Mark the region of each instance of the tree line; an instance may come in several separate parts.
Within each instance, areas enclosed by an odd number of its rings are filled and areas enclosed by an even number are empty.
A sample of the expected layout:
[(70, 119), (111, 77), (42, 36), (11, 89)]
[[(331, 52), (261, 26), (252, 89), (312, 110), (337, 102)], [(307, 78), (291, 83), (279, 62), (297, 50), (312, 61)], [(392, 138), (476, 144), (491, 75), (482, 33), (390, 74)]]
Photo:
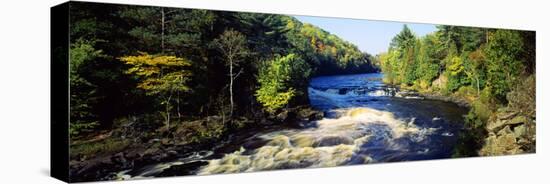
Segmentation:
[(307, 103), (307, 82), (312, 76), (325, 75), (374, 72), (378, 70), (373, 63), (374, 57), (361, 51), (354, 45), (313, 25), (301, 22), (290, 16), (267, 14), (232, 12), (174, 8), (137, 6), (73, 2), (70, 7), (70, 96), (70, 134), (75, 137), (99, 130), (113, 129), (113, 122), (119, 118), (136, 117), (160, 126), (170, 127), (171, 122), (185, 121), (214, 115), (223, 117), (225, 122), (237, 117), (256, 117), (263, 114), (274, 114), (283, 108)]
[[(535, 105), (534, 91), (535, 87), (535, 32), (529, 31), (451, 26), (438, 26), (435, 32), (419, 37), (405, 25), (400, 33), (393, 38), (388, 51), (377, 56), (380, 61), (380, 66), (385, 75), (384, 82), (420, 91), (426, 93), (434, 93), (445, 96), (450, 96), (465, 100), (472, 106), (466, 118), (466, 127), (469, 131), (465, 139), (469, 139), (469, 144), (481, 145), (486, 135), (485, 126), (495, 115), (500, 107), (522, 107), (514, 110), (534, 119)], [(476, 155), (470, 152), (465, 155)]]

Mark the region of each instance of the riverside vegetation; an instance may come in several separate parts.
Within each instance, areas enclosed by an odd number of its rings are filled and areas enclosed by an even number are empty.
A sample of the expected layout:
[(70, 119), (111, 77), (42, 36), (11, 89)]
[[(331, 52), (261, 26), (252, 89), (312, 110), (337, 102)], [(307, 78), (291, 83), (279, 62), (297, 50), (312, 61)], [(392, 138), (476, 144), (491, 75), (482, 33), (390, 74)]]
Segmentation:
[[(361, 135), (361, 141), (367, 141), (368, 136), (357, 130), (345, 130), (341, 127), (363, 126), (363, 119), (372, 120), (368, 113), (381, 115), (376, 122), (391, 120), (392, 126), (401, 128), (405, 132), (425, 130), (414, 125), (414, 120), (406, 122), (385, 111), (362, 108), (354, 110), (344, 119), (326, 119), (327, 111), (311, 107), (308, 91), (325, 94), (327, 89), (310, 89), (311, 78), (323, 76), (383, 72), (384, 83), (397, 87), (402, 91), (417, 91), (423, 97), (456, 102), (470, 107), (454, 156), (500, 155), (535, 151), (535, 63), (534, 32), (448, 26), (439, 26), (437, 31), (419, 38), (406, 26), (393, 40), (387, 53), (374, 56), (360, 51), (357, 46), (311, 24), (303, 23), (292, 16), (158, 7), (153, 7), (73, 2), (70, 7), (70, 155), (71, 181), (87, 181), (120, 178), (116, 172), (137, 168), (147, 168), (152, 164), (162, 163), (181, 158), (202, 158), (211, 153), (199, 150), (227, 149), (235, 152), (231, 157), (211, 162), (221, 164), (235, 157), (251, 159), (243, 149), (235, 148), (226, 143), (260, 132), (277, 129), (303, 127), (312, 122), (320, 122), (316, 135), (327, 142), (318, 143), (308, 138), (308, 150), (287, 143), (292, 135), (278, 136), (274, 141), (287, 146), (277, 151), (293, 149), (319, 155), (329, 149), (310, 148), (314, 145), (329, 146), (345, 141), (330, 153), (342, 153), (341, 164), (345, 163), (365, 142), (350, 141), (358, 138), (325, 137), (325, 130), (348, 132)], [(156, 165), (162, 169), (153, 176), (166, 176), (196, 174), (197, 167), (204, 167), (204, 161), (178, 165)], [(364, 90), (362, 86), (349, 87), (341, 85), (337, 95)], [(358, 75), (328, 80), (344, 83), (363, 77)], [(450, 112), (458, 112), (453, 105), (434, 102)], [(432, 105), (428, 102), (414, 102), (428, 110)], [(307, 159), (299, 154), (293, 162), (304, 164), (300, 159)], [(371, 84), (365, 81), (355, 81), (354, 85)], [(208, 173), (219, 173), (220, 168), (212, 168)], [(408, 102), (399, 101), (405, 111)], [(380, 106), (387, 100), (376, 99)], [(361, 163), (366, 163), (370, 159), (362, 158)], [(332, 122), (342, 123), (335, 127)], [(383, 87), (388, 91), (394, 87)], [(449, 128), (455, 124), (447, 122)], [(379, 81), (376, 77), (368, 80)], [(448, 131), (443, 138), (451, 135)]]
[(157, 161), (174, 158), (180, 153), (200, 147), (211, 146), (227, 137), (249, 129), (290, 122), (294, 119), (319, 119), (323, 113), (308, 107), (307, 84), (311, 77), (320, 75), (347, 74), (377, 71), (371, 55), (362, 52), (354, 45), (313, 25), (303, 23), (290, 16), (157, 7), (115, 5), (75, 2), (70, 7), (70, 37), (70, 82), (71, 86), (70, 143), (71, 177), (76, 181), (99, 180), (112, 170), (120, 170)]
[[(437, 31), (422, 37), (417, 37), (406, 25), (401, 32), (393, 38), (388, 52), (379, 55), (381, 69), (385, 74), (385, 82), (398, 85), (402, 88), (415, 90), (427, 97), (452, 101), (470, 106), (470, 111), (466, 117), (465, 131), (461, 134), (461, 144), (457, 147), (455, 156), (497, 155), (535, 152), (535, 124), (536, 120), (535, 111), (536, 102), (535, 61), (535, 33), (530, 31), (521, 31), (453, 26), (439, 26)], [(474, 149), (467, 148), (474, 144)]]

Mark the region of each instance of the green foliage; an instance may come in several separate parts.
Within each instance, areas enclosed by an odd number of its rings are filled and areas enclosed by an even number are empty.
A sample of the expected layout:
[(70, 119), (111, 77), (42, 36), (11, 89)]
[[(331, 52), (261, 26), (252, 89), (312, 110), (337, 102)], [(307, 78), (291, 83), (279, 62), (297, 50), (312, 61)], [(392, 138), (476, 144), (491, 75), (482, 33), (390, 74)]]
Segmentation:
[[(302, 105), (307, 93), (307, 84), (310, 76), (375, 72), (378, 65), (386, 75), (384, 81), (398, 85), (402, 84), (436, 92), (447, 92), (463, 96), (478, 95), (467, 121), (474, 127), (481, 127), (496, 103), (510, 102), (510, 106), (520, 109), (528, 109), (521, 113), (534, 114), (534, 97), (522, 94), (534, 94), (534, 79), (523, 78), (535, 72), (535, 32), (486, 29), (455, 26), (438, 26), (438, 31), (419, 38), (407, 26), (392, 40), (390, 49), (386, 53), (376, 56), (361, 52), (355, 45), (311, 24), (303, 23), (291, 16), (158, 7), (151, 7), (75, 2), (70, 6), (71, 41), (70, 46), (71, 122), (70, 126), (71, 138), (86, 138), (86, 133), (102, 129), (113, 130), (112, 122), (140, 114), (138, 120), (148, 125), (143, 132), (156, 130), (161, 123), (157, 117), (160, 111), (169, 128), (170, 115), (177, 113), (180, 127), (191, 119), (200, 119), (224, 113), (229, 99), (235, 97), (236, 115), (250, 117), (258, 115), (261, 110), (273, 113), (287, 106)], [(229, 129), (221, 117), (218, 124), (207, 122), (196, 129), (189, 128), (193, 142), (218, 139)], [(93, 154), (126, 147), (118, 141), (74, 148), (76, 153)], [(235, 87), (230, 96), (226, 94), (228, 86)], [(238, 72), (227, 72), (234, 66)], [(157, 54), (136, 54), (140, 51)], [(144, 118), (154, 113), (156, 118)]]
[(416, 71), (416, 75), (419, 80), (424, 83), (429, 83), (438, 76), (439, 69), (440, 49), (440, 44), (435, 35), (430, 34), (422, 38), (420, 43), (418, 43), (419, 50), (417, 58), (418, 66)]
[(389, 55), (382, 55), (380, 63), (383, 73), (389, 74), (385, 80), (390, 81), (395, 84), (403, 84), (410, 85), (414, 84), (417, 79), (422, 76), (416, 71), (421, 67), (430, 67), (426, 65), (422, 66), (421, 63), (427, 62), (425, 56), (417, 57), (418, 54), (427, 54), (423, 50), (421, 41), (417, 40), (413, 32), (404, 24), (402, 31), (395, 36), (390, 44)]
[(464, 65), (464, 72), (467, 76), (468, 77), (466, 78), (470, 80), (470, 84), (477, 90), (477, 94), (479, 95), (481, 88), (485, 85), (486, 79), (486, 67), (484, 62), (485, 60), (485, 56), (482, 50), (484, 49), (480, 48), (468, 54), (468, 57), (466, 57)]
[(274, 53), (280, 53), (282, 54), (287, 52), (288, 44), (285, 34), (290, 31), (293, 27), (288, 27), (286, 17), (285, 17), (279, 15), (269, 14), (245, 13), (241, 13), (237, 15), (240, 19), (241, 26), (246, 27), (246, 34), (250, 37), (248, 41), (257, 53), (257, 57), (262, 59), (273, 56)]
[(293, 18), (287, 18), (287, 28), (294, 28), (287, 32), (286, 35), (289, 43), (292, 47), (289, 53), (295, 53), (300, 55), (317, 71), (312, 71), (317, 74), (324, 75), (350, 73), (359, 73), (374, 72), (378, 70), (373, 66), (373, 62), (369, 55), (360, 51), (356, 46), (311, 24), (304, 24)]
[(508, 92), (509, 92), (512, 85), (524, 68), (521, 59), (521, 54), (523, 47), (523, 43), (519, 32), (507, 30), (498, 30), (488, 36), (489, 41), (485, 50), (487, 58), (487, 65), (488, 86), (492, 89), (494, 94), (498, 99), (503, 100)]
[(385, 82), (408, 86), (412, 84), (415, 89), (419, 88), (424, 90), (432, 85), (432, 91), (455, 97), (470, 102), (471, 108), (465, 118), (465, 131), (460, 133), (454, 156), (475, 156), (483, 143), (487, 133), (485, 129), (486, 123), (494, 113), (498, 107), (507, 105), (526, 115), (534, 117), (535, 107), (535, 83), (534, 77), (522, 77), (523, 73), (534, 73), (534, 35), (530, 32), (526, 32), (506, 30), (498, 30), (453, 26), (438, 26), (438, 31), (415, 40), (412, 32), (406, 27), (394, 37), (387, 53), (379, 55), (381, 68), (385, 75)]
[(179, 55), (188, 55), (201, 45), (202, 30), (209, 29), (215, 19), (215, 15), (211, 11), (203, 10), (189, 10), (177, 8), (155, 7), (147, 7), (130, 6), (122, 8), (115, 13), (126, 22), (133, 25), (127, 32), (127, 36), (133, 37), (136, 45), (133, 47), (140, 51), (145, 51), (155, 53), (167, 53)]
[(256, 91), (256, 98), (265, 108), (267, 112), (273, 113), (288, 104), (292, 98), (296, 95), (295, 87), (292, 82), (293, 77), (308, 78), (309, 73), (305, 62), (298, 56), (294, 54), (290, 54), (286, 56), (277, 58), (273, 61), (269, 61), (260, 67), (258, 77), (259, 88)]
[[(463, 87), (470, 86), (475, 89), (477, 96), (485, 89), (491, 90), (491, 94), (502, 103), (506, 103), (506, 94), (510, 91), (518, 76), (528, 68), (534, 60), (531, 47), (525, 47), (524, 44), (532, 45), (532, 35), (528, 32), (505, 30), (499, 30), (454, 26), (438, 26), (438, 31), (417, 39), (409, 28), (404, 26), (402, 31), (393, 38), (387, 53), (380, 55), (380, 67), (385, 74), (385, 81), (394, 84), (412, 85), (416, 88), (427, 89), (432, 88), (446, 94), (452, 94)], [(431, 86), (436, 82), (438, 86)], [(446, 79), (441, 81), (434, 79)]]
[(91, 104), (95, 103), (97, 96), (95, 88), (96, 86), (84, 78), (83, 78), (81, 74), (86, 65), (95, 60), (106, 57), (101, 50), (96, 50), (93, 45), (95, 42), (83, 40), (79, 40), (70, 46), (70, 69), (69, 73), (70, 77), (70, 96), (71, 94), (70, 103), (70, 121), (69, 132), (71, 136), (77, 136), (83, 133), (91, 132), (98, 124), (97, 116), (93, 114)]
[(407, 25), (404, 25), (403, 28), (400, 33), (397, 34), (392, 40), (390, 44), (390, 48), (393, 49), (397, 49), (401, 51), (402, 52), (406, 51), (411, 48), (414, 47), (415, 41), (416, 41), (414, 33), (409, 29)]
[(389, 83), (392, 84), (399, 84), (401, 81), (400, 73), (401, 63), (398, 58), (399, 58), (399, 52), (396, 50), (391, 50), (387, 52), (389, 53), (384, 53), (380, 55), (380, 60), (381, 70), (384, 72), (385, 76), (384, 81)]
[(459, 140), (458, 144), (455, 148), (454, 152), (453, 157), (478, 156), (477, 150), (479, 150), (483, 144), (485, 138), (487, 133), (485, 129), (486, 122), (487, 122), (495, 110), (494, 101), (490, 91), (491, 90), (485, 89), (481, 92), (479, 99), (473, 102), (469, 112), (465, 117), (464, 129), (459, 135)]
[(447, 68), (444, 74), (448, 77), (448, 82), (445, 90), (448, 92), (453, 92), (455, 91), (466, 84), (467, 84), (467, 79), (466, 81), (464, 70), (464, 60), (460, 57), (456, 56), (452, 56), (448, 58), (448, 63)]

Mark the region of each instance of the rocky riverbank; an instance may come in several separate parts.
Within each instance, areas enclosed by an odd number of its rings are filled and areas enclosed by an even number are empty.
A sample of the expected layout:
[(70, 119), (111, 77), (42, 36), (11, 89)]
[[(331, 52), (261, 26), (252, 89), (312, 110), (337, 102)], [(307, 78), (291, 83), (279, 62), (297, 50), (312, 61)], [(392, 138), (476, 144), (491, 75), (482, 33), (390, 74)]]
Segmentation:
[(488, 133), (488, 137), (485, 138), (483, 146), (479, 152), (479, 154), (484, 156), (503, 155), (526, 153), (534, 153), (536, 150), (536, 120), (532, 117), (522, 115), (519, 110), (506, 107), (499, 109), (495, 117), (489, 120), (485, 128)]
[[(473, 139), (483, 139), (480, 145), (480, 149), (475, 151), (478, 155), (483, 156), (508, 155), (526, 153), (534, 153), (536, 150), (536, 134), (535, 99), (534, 79), (529, 78), (526, 83), (521, 85), (508, 95), (509, 104), (505, 107), (499, 108), (495, 111), (486, 110), (490, 112), (490, 116), (482, 128), (485, 136), (481, 137), (476, 137)], [(470, 108), (474, 100), (457, 94), (444, 95), (433, 92), (419, 92), (415, 90), (401, 87), (396, 92), (396, 97), (411, 98), (427, 99), (444, 101), (448, 102), (452, 102), (460, 106)], [(475, 131), (470, 129), (466, 129), (463, 131)], [(468, 136), (473, 134), (464, 134)]]
[(395, 93), (395, 97), (412, 98), (424, 99), (435, 100), (454, 103), (462, 107), (469, 108), (470, 106), (471, 101), (469, 101), (469, 99), (456, 95), (450, 94), (452, 95), (444, 95), (440, 93), (434, 92), (420, 91), (405, 87), (399, 87), (395, 86), (393, 87), (397, 89)]
[[(285, 109), (274, 115), (261, 115), (259, 119), (249, 119), (245, 117), (235, 118), (231, 121), (224, 121), (224, 117), (212, 116), (192, 121), (175, 123), (167, 130), (161, 128), (152, 136), (137, 132), (136, 136), (121, 136), (122, 128), (115, 129), (102, 139), (92, 142), (80, 143), (74, 146), (87, 146), (93, 149), (101, 147), (101, 150), (77, 154), (72, 154), (70, 165), (70, 174), (73, 182), (116, 179), (118, 171), (131, 170), (153, 164), (170, 161), (191, 156), (197, 152), (199, 157), (206, 157), (208, 152), (202, 152), (202, 150), (231, 149), (222, 147), (236, 137), (245, 135), (251, 132), (257, 132), (257, 129), (267, 129), (280, 126), (297, 128), (304, 127), (311, 121), (323, 119), (323, 112), (315, 110), (307, 106), (300, 106)], [(193, 175), (184, 171), (192, 171), (206, 164), (205, 162), (192, 162), (194, 163), (174, 167), (164, 171), (156, 176)], [(109, 147), (117, 147), (123, 145), (124, 149), (108, 152), (102, 148)], [(95, 144), (102, 144), (99, 146), (90, 146)]]

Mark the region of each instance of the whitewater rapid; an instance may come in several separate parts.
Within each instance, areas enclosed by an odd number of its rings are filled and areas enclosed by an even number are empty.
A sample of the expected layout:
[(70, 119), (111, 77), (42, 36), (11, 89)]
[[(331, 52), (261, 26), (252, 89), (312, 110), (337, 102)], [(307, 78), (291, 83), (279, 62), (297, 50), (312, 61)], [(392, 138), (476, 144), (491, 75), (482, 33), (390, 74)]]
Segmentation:
[[(201, 175), (207, 174), (244, 172), (291, 168), (309, 168), (345, 165), (351, 162), (358, 163), (377, 162), (367, 155), (356, 154), (371, 138), (384, 139), (388, 141), (387, 145), (393, 147), (387, 149), (403, 149), (399, 142), (392, 142), (405, 136), (421, 141), (436, 129), (430, 128), (426, 129), (417, 127), (413, 123), (396, 119), (392, 113), (365, 107), (334, 110), (338, 114), (336, 118), (328, 118), (313, 122), (316, 126), (303, 130), (285, 130), (272, 132), (258, 137), (268, 141), (266, 145), (254, 150), (246, 150), (242, 148), (219, 159), (212, 160), (197, 173)], [(379, 128), (384, 126), (386, 131)]]
[(171, 162), (159, 163), (116, 173), (116, 179), (143, 178), (161, 176), (166, 172), (184, 175), (192, 174), (203, 175), (222, 173), (234, 173), (296, 168), (312, 168), (359, 164), (447, 158), (451, 157), (457, 140), (458, 131), (463, 127), (463, 115), (468, 111), (454, 104), (440, 101), (426, 100), (414, 93), (400, 91), (394, 87), (385, 85), (381, 80), (383, 74), (360, 74), (339, 76), (317, 77), (312, 80), (308, 89), (308, 95), (311, 106), (324, 112), (325, 116), (322, 120), (307, 122), (302, 128), (279, 126), (254, 130), (243, 135), (234, 136), (216, 145), (212, 149), (188, 153), (183, 157)]

